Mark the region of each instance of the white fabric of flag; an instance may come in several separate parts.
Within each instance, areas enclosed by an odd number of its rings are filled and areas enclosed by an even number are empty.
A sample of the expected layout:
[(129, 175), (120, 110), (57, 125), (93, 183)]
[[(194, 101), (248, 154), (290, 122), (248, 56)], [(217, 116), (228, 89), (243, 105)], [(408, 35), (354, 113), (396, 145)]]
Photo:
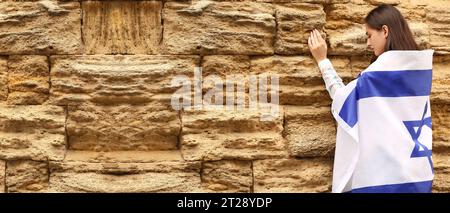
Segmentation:
[(373, 193), (383, 193), (410, 192), (417, 193), (430, 192), (434, 175), (432, 156), (432, 128), (430, 102), (430, 95), (432, 79), (432, 61), (434, 50), (408, 50), (404, 51), (396, 50), (384, 52), (366, 69), (360, 73), (359, 77), (337, 91), (333, 99), (332, 108), (332, 113), (338, 123), (333, 178), (332, 192)]

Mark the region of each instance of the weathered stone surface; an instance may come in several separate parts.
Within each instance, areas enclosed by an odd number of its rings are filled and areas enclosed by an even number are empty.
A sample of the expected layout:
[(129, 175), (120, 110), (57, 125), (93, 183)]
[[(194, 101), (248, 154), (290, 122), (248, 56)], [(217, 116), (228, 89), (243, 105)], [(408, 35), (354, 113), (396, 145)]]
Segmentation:
[(302, 157), (333, 156), (334, 152), (336, 137), (336, 126), (330, 110), (328, 107), (314, 108), (316, 107), (285, 107), (285, 127), (284, 134), (288, 143), (289, 152), (291, 156)]
[(431, 103), (432, 112), (433, 138), (433, 150), (436, 151), (442, 151), (449, 150), (450, 148), (450, 134), (449, 136), (450, 128), (450, 106), (447, 104), (435, 104)]
[(404, 3), (400, 1), (383, 1), (372, 1), (353, 0), (343, 3), (338, 3), (330, 4), (326, 10), (327, 16), (327, 22), (325, 25), (325, 31), (328, 35), (330, 48), (329, 54), (334, 55), (352, 55), (371, 54), (371, 51), (367, 47), (367, 37), (365, 33), (364, 20), (369, 11), (373, 9), (378, 5), (382, 3), (388, 3), (396, 5), (397, 8), (407, 20), (416, 41), (421, 48), (426, 48), (429, 44), (429, 32), (427, 26), (423, 21), (425, 18), (425, 6), (419, 2), (408, 3)]
[(177, 88), (170, 85), (173, 76), (180, 75), (192, 76), (194, 68), (198, 62), (198, 57), (192, 56), (88, 56), (57, 57), (52, 58), (52, 68), (51, 72), (52, 84), (50, 102), (62, 105), (68, 104), (68, 126), (67, 131), (69, 138), (69, 145), (72, 149), (83, 150), (101, 150), (105, 151), (118, 150), (163, 150), (176, 148), (181, 124), (176, 111), (172, 110), (170, 103), (171, 96)]
[(65, 149), (65, 132), (64, 128), (65, 120), (65, 115), (63, 107), (45, 105), (27, 106), (12, 106), (0, 105), (0, 159), (30, 159), (39, 161), (43, 161), (48, 159), (53, 160), (63, 160)]
[(448, 193), (450, 190), (450, 158), (448, 152), (444, 153), (438, 154), (433, 154), (434, 167), (435, 171), (435, 177), (433, 183), (433, 192), (444, 192)]
[(5, 161), (1, 161), (0, 159), (0, 193), (5, 193), (5, 179), (6, 165)]
[(6, 185), (8, 192), (34, 192), (45, 191), (48, 186), (48, 180), (49, 174), (48, 163), (44, 162), (32, 161), (24, 161), (21, 160), (17, 161), (7, 161), (6, 178)]
[(322, 29), (325, 24), (326, 15), (321, 4), (317, 4), (292, 3), (288, 4), (277, 5), (276, 9), (277, 27), (277, 36), (275, 44), (275, 53), (285, 55), (309, 53), (308, 43), (307, 45), (308, 38), (312, 29)]
[(64, 162), (75, 162), (98, 163), (151, 163), (164, 161), (165, 162), (169, 162), (173, 161), (182, 162), (183, 159), (179, 150), (150, 151), (111, 151), (105, 152), (72, 150), (68, 150), (64, 159)]
[(211, 100), (208, 98), (207, 102), (211, 104), (219, 104), (217, 105), (230, 104), (233, 100), (235, 106), (241, 104), (244, 106), (249, 106), (249, 96), (248, 89), (249, 91), (250, 65), (250, 57), (246, 55), (209, 55), (202, 58), (202, 94), (207, 97), (209, 93), (215, 92), (213, 91), (217, 89), (219, 93), (214, 94), (220, 98), (219, 95), (223, 95), (221, 100), (211, 97)]
[(227, 75), (235, 75), (239, 74), (244, 75), (248, 75), (250, 68), (250, 57), (246, 55), (211, 55), (209, 56), (204, 56), (202, 62), (202, 73), (205, 77), (209, 75), (216, 75), (224, 79)]
[[(277, 3), (315, 3), (319, 4), (326, 3), (331, 3), (329, 2), (334, 0), (250, 0), (253, 1), (260, 2)], [(244, 1), (246, 0), (241, 0)], [(227, 0), (223, 0), (225, 1)]]
[(436, 54), (441, 54), (450, 55), (450, 15), (448, 11), (450, 11), (450, 4), (446, 1), (439, 1), (435, 0), (430, 2), (426, 9), (426, 23), (430, 29), (430, 38), (431, 48), (436, 50)]
[[(203, 76), (216, 75), (224, 81), (228, 77), (232, 75), (241, 75), (236, 81), (227, 81), (227, 83), (244, 84), (245, 94), (245, 103), (248, 104), (249, 77), (252, 75), (256, 76), (260, 75), (275, 76), (279, 78), (279, 100), (280, 104), (293, 105), (307, 105), (328, 106), (331, 102), (328, 93), (325, 89), (322, 77), (316, 63), (312, 58), (305, 56), (256, 56), (252, 57), (244, 56), (231, 56), (217, 55), (215, 56), (205, 56), (203, 59), (202, 68)], [(346, 83), (358, 76), (352, 72), (349, 58), (343, 57), (330, 57), (336, 70)], [(225, 103), (225, 96), (223, 100)]]
[(0, 101), (5, 101), (8, 95), (8, 73), (7, 62), (7, 58), (1, 57), (0, 58)]
[(272, 120), (264, 121), (259, 120), (264, 112), (254, 110), (184, 110), (182, 117), (183, 128), (181, 139), (181, 148), (184, 159), (189, 160), (200, 160), (211, 161), (225, 159), (239, 159), (243, 160), (286, 157), (286, 152), (285, 143), (281, 133), (283, 129), (282, 122), (283, 112), (280, 108), (280, 115)]
[(142, 105), (136, 106), (132, 105), (102, 106), (89, 104), (68, 106), (67, 129), (67, 133), (69, 140), (69, 148), (75, 150), (91, 150), (100, 151), (129, 150), (140, 151), (177, 149), (178, 139), (181, 126), (181, 122), (177, 112), (169, 108), (165, 105), (154, 103), (156, 104)]
[[(342, 19), (358, 23), (364, 23), (364, 17), (373, 9), (377, 6), (381, 4), (390, 4), (396, 7), (402, 14), (406, 19), (411, 20), (419, 20), (425, 17), (425, 7), (427, 4), (427, 2), (412, 0), (350, 0), (331, 0), (329, 7), (326, 12), (327, 12), (327, 18), (335, 20)], [(344, 27), (345, 21), (339, 24)]]
[(340, 27), (335, 30), (326, 30), (329, 38), (329, 42), (330, 48), (329, 54), (334, 55), (353, 55), (370, 54), (370, 51), (366, 45), (367, 39), (365, 32), (364, 26), (362, 24), (354, 23), (350, 23), (343, 28)]
[(203, 1), (193, 1), (190, 3), (166, 2), (163, 11), (164, 26), (163, 41), (165, 52), (172, 54), (244, 54), (248, 55), (263, 54), (274, 54), (273, 45), (275, 37), (276, 26), (274, 16), (275, 12), (273, 6), (265, 3), (247, 2), (225, 2)]
[[(401, 13), (408, 23), (409, 26), (413, 33), (415, 39), (420, 48), (424, 49), (429, 47), (429, 32), (428, 25), (424, 21), (427, 14), (426, 9), (428, 2), (426, 1), (415, 1), (417, 0), (399, 1), (397, 0), (394, 5)], [(386, 0), (384, 1), (390, 1)], [(374, 4), (377, 5), (379, 4)]]
[(446, 56), (434, 56), (433, 65), (433, 78), (431, 94), (431, 98), (432, 102), (437, 103), (446, 104), (450, 103), (450, 73), (448, 72), (450, 64), (450, 57)]
[(420, 49), (428, 49), (430, 45), (430, 31), (428, 25), (424, 23), (417, 21), (409, 21), (408, 24), (413, 34), (413, 36)]
[(83, 40), (85, 43), (85, 53), (90, 54), (151, 54), (158, 53), (159, 45), (162, 34), (161, 17), (162, 1), (82, 1), (83, 17)]
[(80, 2), (62, 2), (54, 0), (46, 0), (44, 1), (35, 1), (31, 2), (25, 1), (4, 1), (0, 2), (0, 54), (78, 54), (82, 52), (81, 32), (80, 27), (81, 17)]
[(8, 84), (9, 92), (7, 100), (8, 104), (41, 104), (48, 99), (49, 91), (49, 68), (47, 58), (46, 56), (25, 56), (15, 55), (8, 58)]
[[(367, 47), (367, 38), (365, 29), (363, 24), (355, 23), (351, 23), (343, 28), (338, 28), (335, 30), (326, 30), (329, 38), (330, 49), (329, 54), (332, 55), (368, 55), (372, 53)], [(415, 39), (420, 48), (425, 49), (430, 44), (428, 30), (426, 25), (422, 23), (414, 22), (410, 22), (409, 25)]]
[[(161, 164), (156, 165), (150, 164), (134, 164), (128, 165), (120, 164), (120, 168), (110, 172), (101, 165), (95, 165), (82, 163), (80, 164), (70, 164), (66, 166), (76, 167), (81, 166), (88, 168), (87, 171), (65, 171), (61, 172), (52, 170), (50, 181), (51, 188), (48, 191), (53, 192), (112, 192), (116, 193), (121, 192), (130, 192), (134, 193), (139, 192), (201, 192), (200, 176), (197, 171), (182, 171), (189, 166)], [(144, 171), (138, 173), (131, 172), (137, 168)], [(161, 171), (163, 167), (171, 169), (173, 171)]]
[[(331, 21), (331, 25), (326, 25), (332, 27), (333, 25), (333, 28), (338, 27), (342, 27), (346, 25), (351, 22), (356, 23), (363, 23), (363, 19), (368, 13), (371, 10), (376, 7), (363, 0), (349, 0), (351, 1), (344, 2), (336, 1), (331, 4), (326, 8), (327, 18), (327, 22)], [(341, 22), (336, 22), (338, 20)]]
[(205, 191), (210, 192), (250, 192), (253, 184), (252, 170), (250, 161), (217, 161), (215, 162), (208, 162), (203, 164), (202, 175), (202, 185)]
[[(292, 105), (325, 106), (330, 105), (331, 100), (324, 86), (322, 77), (316, 63), (312, 58), (305, 56), (272, 56), (268, 57), (256, 57), (251, 59), (251, 74), (273, 74), (278, 75), (280, 84), (279, 99), (280, 104)], [(332, 57), (331, 60), (335, 69), (336, 69), (342, 79), (348, 81), (352, 76), (348, 58), (340, 57)]]
[(331, 1), (346, 2), (350, 1), (353, 2), (363, 2), (363, 1), (374, 5), (385, 4), (391, 4), (395, 6), (397, 6), (402, 3), (402, 0), (333, 0)]
[(352, 56), (350, 59), (351, 73), (354, 78), (355, 78), (364, 70), (371, 64), (372, 55), (363, 55), (361, 56)]
[[(307, 47), (307, 39), (311, 29), (318, 28), (329, 45), (328, 57), (346, 84), (368, 67), (373, 54), (367, 48), (363, 17), (377, 5), (384, 3), (395, 5), (407, 20), (419, 47), (435, 49), (431, 102), (433, 122), (433, 157), (435, 169), (434, 192), (449, 192), (450, 104), (450, 59), (449, 8), (447, 0), (170, 0), (164, 1), (58, 0), (6, 0), (0, 2), (0, 192), (253, 192), (331, 192), (332, 167), (336, 136), (336, 124), (330, 112), (331, 101), (318, 68)], [(249, 110), (251, 96), (250, 77), (257, 75), (278, 75), (280, 115), (267, 121), (269, 111), (259, 108)], [(182, 86), (172, 86), (172, 80), (180, 74), (190, 81), (188, 96), (190, 102), (201, 93), (204, 105), (212, 88), (223, 82), (223, 102), (218, 102), (208, 109), (193, 108), (177, 111), (171, 107), (172, 95)], [(233, 98), (244, 97), (244, 106), (240, 109), (236, 99), (232, 109), (227, 107), (227, 89), (233, 84), (245, 90), (233, 92)], [(197, 66), (202, 67), (202, 79), (196, 83), (193, 69)], [(198, 82), (203, 84), (201, 90), (194, 89)]]
[(51, 57), (51, 79), (50, 102), (59, 105), (77, 105), (88, 102), (101, 105), (129, 104), (140, 105), (146, 104), (154, 102), (159, 103), (170, 103), (171, 94), (178, 88), (171, 86), (171, 81), (174, 76), (179, 75), (193, 76), (194, 67), (198, 65), (199, 58), (195, 56), (153, 56), (149, 55), (129, 56), (118, 55), (112, 56), (96, 55), (94, 56), (63, 56)]
[[(65, 162), (50, 162), (50, 192), (201, 192), (200, 162), (186, 162), (180, 161), (181, 157), (178, 152), (178, 157), (171, 155), (174, 158), (163, 160), (160, 159), (154, 162), (142, 163), (135, 163), (121, 162), (119, 158), (110, 162), (91, 163), (88, 157), (88, 163), (80, 156), (87, 156), (83, 155), (74, 157), (67, 156), (72, 160)], [(153, 154), (149, 151), (148, 155)]]
[(332, 159), (314, 158), (316, 159), (281, 159), (259, 160), (253, 162), (254, 182), (254, 192), (314, 192), (331, 192), (332, 170)]

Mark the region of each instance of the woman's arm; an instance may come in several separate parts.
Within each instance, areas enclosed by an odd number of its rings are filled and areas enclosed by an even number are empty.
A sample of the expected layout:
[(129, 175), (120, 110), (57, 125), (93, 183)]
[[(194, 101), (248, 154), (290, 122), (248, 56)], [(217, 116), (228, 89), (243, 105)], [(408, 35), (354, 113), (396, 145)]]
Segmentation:
[(323, 39), (318, 30), (314, 29), (311, 33), (308, 39), (308, 45), (312, 54), (312, 55), (318, 64), (324, 80), (326, 88), (330, 95), (333, 100), (334, 95), (338, 89), (344, 87), (342, 80), (337, 74), (332, 65), (329, 59), (327, 59), (327, 45), (325, 40)]
[(338, 89), (343, 87), (345, 86), (342, 81), (342, 80), (338, 75), (334, 68), (329, 59), (324, 59), (318, 63), (320, 71), (321, 71), (323, 80), (324, 80), (326, 88), (331, 98), (333, 99), (335, 93)]

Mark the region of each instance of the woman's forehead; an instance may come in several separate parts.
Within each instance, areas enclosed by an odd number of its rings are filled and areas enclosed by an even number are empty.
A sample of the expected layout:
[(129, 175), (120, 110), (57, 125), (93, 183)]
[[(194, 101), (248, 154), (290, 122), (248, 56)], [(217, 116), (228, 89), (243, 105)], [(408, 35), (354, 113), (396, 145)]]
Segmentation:
[(366, 32), (366, 34), (372, 32), (373, 31), (377, 31), (366, 24), (365, 25), (364, 23), (363, 28)]

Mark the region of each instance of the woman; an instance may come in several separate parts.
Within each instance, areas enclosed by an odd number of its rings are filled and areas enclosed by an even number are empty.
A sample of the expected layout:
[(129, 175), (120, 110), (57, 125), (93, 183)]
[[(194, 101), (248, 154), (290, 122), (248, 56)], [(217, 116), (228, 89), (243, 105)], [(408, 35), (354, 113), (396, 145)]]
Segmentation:
[(431, 88), (432, 50), (419, 50), (407, 23), (400, 12), (394, 6), (383, 4), (369, 12), (365, 19), (365, 24), (368, 46), (373, 52), (372, 64), (365, 70), (361, 72), (357, 79), (344, 86), (327, 56), (327, 44), (317, 30), (313, 30), (308, 40), (310, 51), (318, 64), (328, 92), (333, 100), (332, 112), (338, 124), (335, 158), (333, 173), (333, 192), (431, 192), (432, 180), (434, 176), (433, 166), (431, 158), (431, 119), (429, 99), (429, 95)]

